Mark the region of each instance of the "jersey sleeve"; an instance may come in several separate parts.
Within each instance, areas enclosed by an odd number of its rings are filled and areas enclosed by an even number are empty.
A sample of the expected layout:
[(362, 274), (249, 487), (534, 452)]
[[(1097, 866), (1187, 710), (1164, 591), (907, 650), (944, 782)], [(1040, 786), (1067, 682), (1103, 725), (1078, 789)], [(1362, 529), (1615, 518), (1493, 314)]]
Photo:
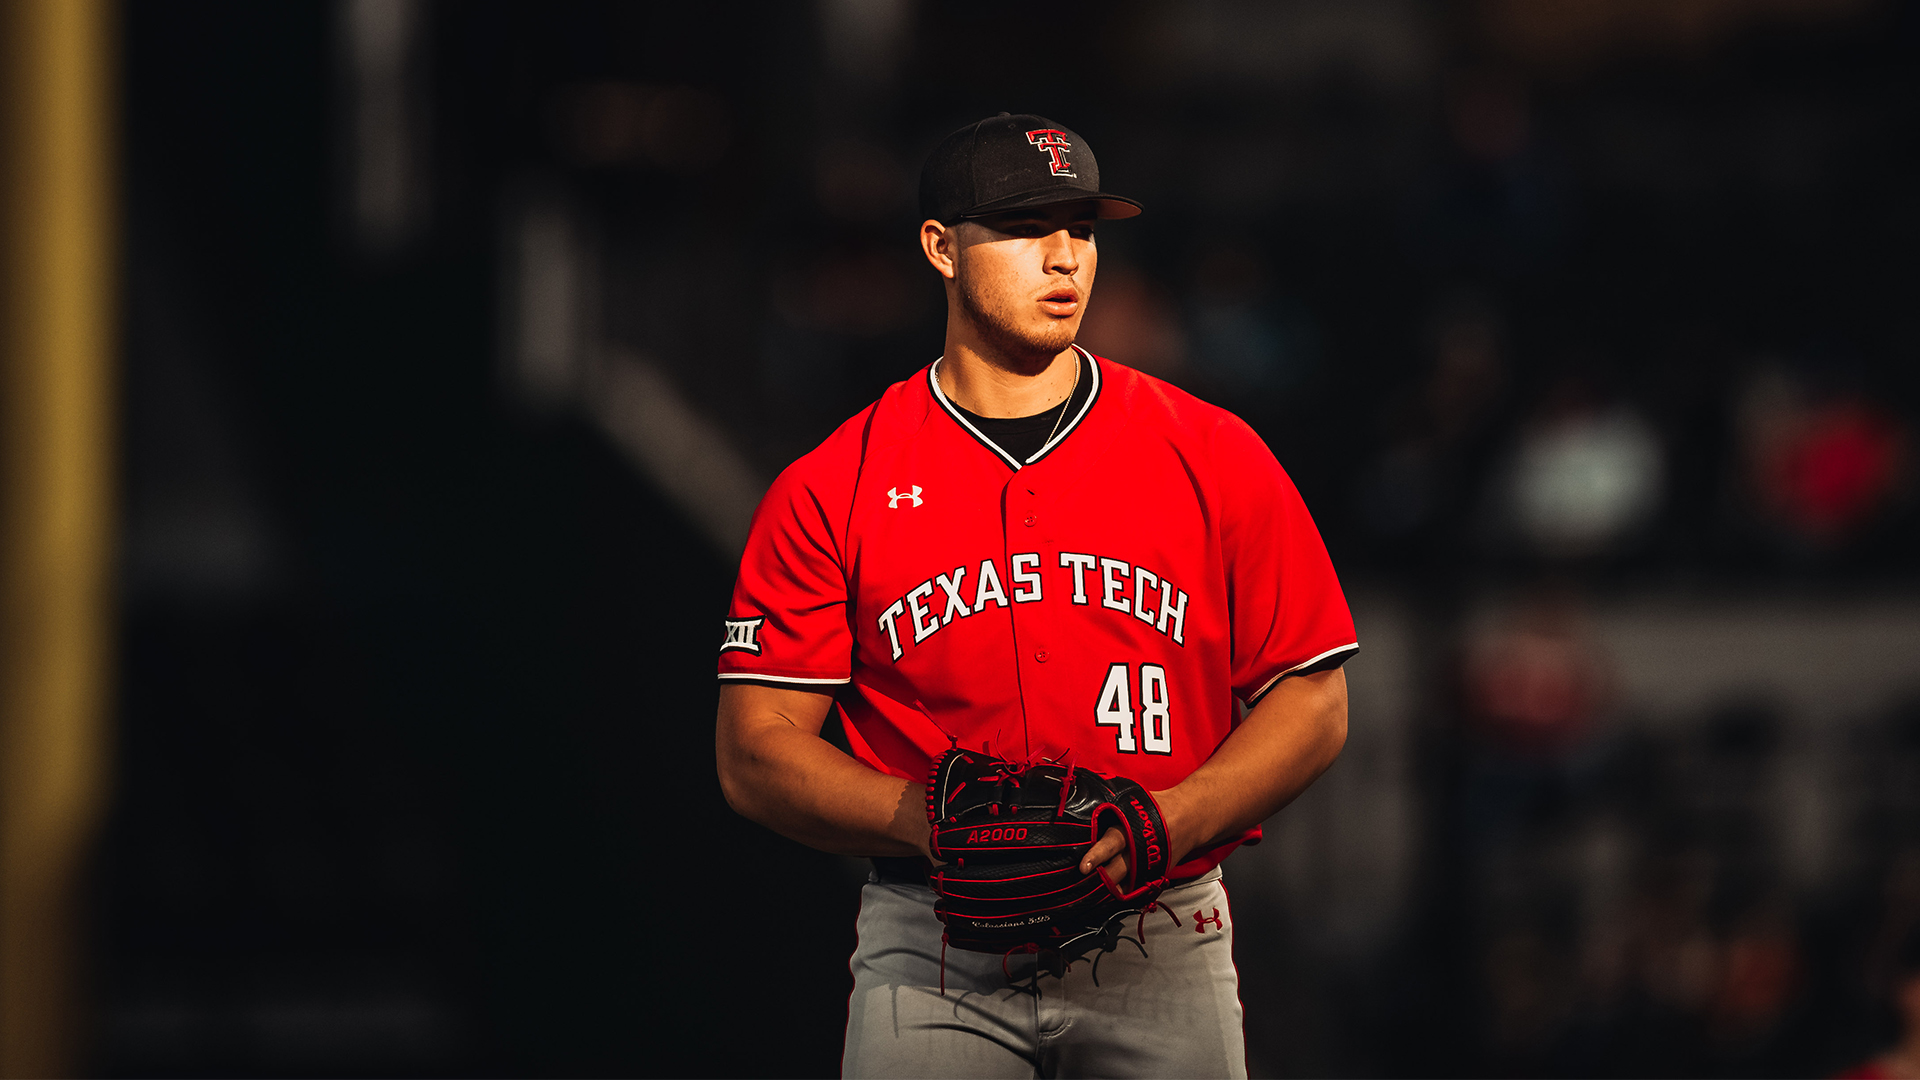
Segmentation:
[(1221, 453), (1222, 540), (1232, 615), (1232, 686), (1236, 696), (1251, 706), (1283, 678), (1338, 667), (1359, 650), (1349, 607), (1320, 534), (1298, 492), (1265, 443), (1247, 425), (1232, 418), (1223, 423), (1217, 446)]
[(718, 665), (719, 678), (809, 686), (831, 686), (850, 682), (854, 642), (848, 619), (848, 587), (843, 558), (843, 541), (830, 496), (808, 482), (805, 458), (784, 472), (757, 507), (728, 609)]

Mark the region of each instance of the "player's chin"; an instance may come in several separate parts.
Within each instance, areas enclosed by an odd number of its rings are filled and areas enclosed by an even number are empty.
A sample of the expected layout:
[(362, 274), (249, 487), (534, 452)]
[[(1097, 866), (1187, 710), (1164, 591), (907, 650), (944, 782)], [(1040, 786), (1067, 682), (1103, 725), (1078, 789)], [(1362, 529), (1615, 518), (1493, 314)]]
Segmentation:
[(1078, 336), (1081, 320), (1076, 312), (1071, 317), (1049, 318), (1030, 326), (1028, 336), (1030, 343), (1038, 350), (1056, 354), (1070, 347)]

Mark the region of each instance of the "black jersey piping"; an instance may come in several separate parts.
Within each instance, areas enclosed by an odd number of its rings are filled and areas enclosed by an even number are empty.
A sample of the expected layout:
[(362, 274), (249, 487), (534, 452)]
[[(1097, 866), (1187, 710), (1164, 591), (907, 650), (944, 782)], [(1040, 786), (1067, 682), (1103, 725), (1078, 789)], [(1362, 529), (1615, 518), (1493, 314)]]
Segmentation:
[(934, 398), (961, 428), (1016, 471), (1026, 465), (1035, 464), (1057, 448), (1088, 414), (1098, 398), (1102, 387), (1102, 378), (1098, 362), (1092, 355), (1076, 344), (1071, 347), (1087, 364), (1091, 381), (1090, 392), (1078, 413), (1055, 435), (1023, 463), (1005, 451), (1001, 446), (975, 427), (941, 389), (937, 379), (938, 358), (928, 369), (928, 382)]

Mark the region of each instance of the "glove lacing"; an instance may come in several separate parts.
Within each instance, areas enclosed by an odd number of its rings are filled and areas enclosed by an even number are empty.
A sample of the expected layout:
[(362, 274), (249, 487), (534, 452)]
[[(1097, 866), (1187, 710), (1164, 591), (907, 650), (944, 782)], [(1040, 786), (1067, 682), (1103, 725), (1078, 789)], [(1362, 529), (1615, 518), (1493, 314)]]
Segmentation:
[[(1151, 958), (1144, 944), (1146, 916), (1156, 910), (1165, 912), (1178, 928), (1184, 925), (1172, 908), (1155, 899), (1137, 911), (1136, 936), (1129, 936), (1119, 932), (1119, 924), (1135, 911), (1116, 912), (1102, 928), (1069, 939), (1053, 950), (1063, 956), (1071, 949), (1085, 941), (1086, 946), (1054, 973), (1059, 978), (1096, 946), (1100, 949), (1092, 958), (1090, 974), (1096, 987), (1100, 985), (1098, 981), (1098, 963), (1104, 955), (1116, 950), (1121, 940), (1135, 944), (1144, 958)], [(1028, 942), (1016, 945), (1006, 950), (1002, 957), (1002, 969), (1008, 985), (1032, 994), (1038, 994), (1038, 978), (1048, 967), (1037, 963), (1027, 986), (1019, 986), (1009, 968), (1011, 957), (1017, 954), (1037, 955), (1047, 950), (1037, 943)], [(943, 932), (940, 965), (940, 996), (945, 997), (945, 962), (948, 945), (948, 935)]]

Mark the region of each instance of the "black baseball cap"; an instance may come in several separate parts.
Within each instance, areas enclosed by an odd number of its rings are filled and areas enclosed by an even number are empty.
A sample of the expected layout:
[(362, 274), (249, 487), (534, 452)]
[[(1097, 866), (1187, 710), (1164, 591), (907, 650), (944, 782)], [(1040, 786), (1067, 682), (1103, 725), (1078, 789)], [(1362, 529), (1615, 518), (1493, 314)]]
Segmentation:
[(949, 135), (935, 148), (923, 168), (920, 181), (921, 214), (947, 224), (1007, 211), (1081, 200), (1097, 200), (1101, 219), (1130, 218), (1143, 210), (1138, 201), (1100, 191), (1098, 165), (1090, 148), (1080, 136), (1061, 125), (1038, 115), (1003, 113), (967, 126)]

